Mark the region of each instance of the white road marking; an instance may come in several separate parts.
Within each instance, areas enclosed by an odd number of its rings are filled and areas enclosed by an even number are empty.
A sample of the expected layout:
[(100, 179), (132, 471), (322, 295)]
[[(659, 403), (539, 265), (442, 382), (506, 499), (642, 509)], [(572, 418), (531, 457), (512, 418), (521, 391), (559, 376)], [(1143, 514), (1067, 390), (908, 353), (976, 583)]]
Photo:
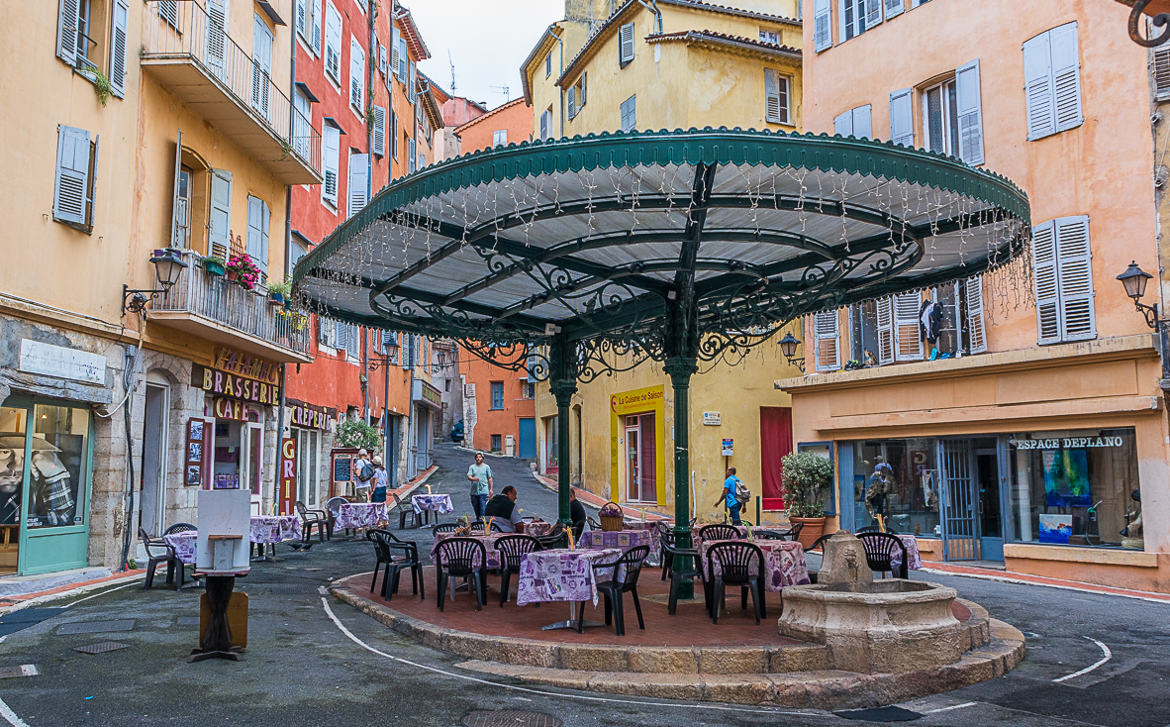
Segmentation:
[(29, 727), (29, 725), (25, 722), (0, 698), (0, 717), (2, 717), (13, 727)]
[(1093, 671), (1108, 662), (1112, 657), (1112, 653), (1108, 646), (1097, 640), (1085, 635), (1085, 638), (1096, 644), (1102, 651), (1104, 655), (1101, 659), (1087, 667), (1077, 671), (1052, 680), (1054, 683), (1060, 683), (1083, 675)]
[(956, 710), (974, 706), (977, 706), (978, 702), (968, 702), (964, 703), (958, 704), (940, 708), (922, 711), (925, 714), (934, 714)]
[[(1035, 582), (1022, 579), (996, 575), (954, 572), (923, 567), (919, 572), (939, 575), (969, 578), (1018, 585), (1025, 585), (1075, 591), (1092, 595), (1117, 597), (1152, 602), (1170, 607), (1170, 602), (1163, 598), (1149, 597), (1124, 593), (1116, 593), (1090, 590), (1081, 586), (1077, 586)], [(1085, 584), (1090, 587), (1094, 584)]]
[(701, 703), (682, 703), (678, 704), (656, 701), (569, 694), (513, 685), (466, 675), (430, 666), (385, 653), (366, 643), (353, 634), (339, 619), (331, 609), (326, 598), (321, 596), (321, 601), (326, 614), (339, 630), (349, 639), (364, 649), (382, 657), (423, 670), (461, 680), (501, 689), (546, 697), (593, 702), (685, 709), (702, 709), (729, 712), (741, 712), (753, 714), (765, 713), (769, 714), (829, 718), (830, 714), (793, 710), (777, 710), (762, 708), (735, 707)]
[(67, 609), (81, 602), (107, 594), (114, 591), (130, 587), (131, 586), (136, 585), (136, 583), (132, 582), (112, 588), (81, 598), (62, 607), (62, 609)]

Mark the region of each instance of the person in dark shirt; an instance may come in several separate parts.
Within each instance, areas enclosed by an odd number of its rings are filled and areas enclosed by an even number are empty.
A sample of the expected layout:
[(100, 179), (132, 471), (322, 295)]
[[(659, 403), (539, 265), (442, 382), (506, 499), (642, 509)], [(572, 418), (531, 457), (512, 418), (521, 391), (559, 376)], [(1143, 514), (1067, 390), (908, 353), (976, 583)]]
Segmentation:
[(516, 505), (517, 491), (513, 486), (507, 485), (500, 493), (489, 500), (484, 510), (484, 518), (492, 518), (492, 528), (501, 532), (510, 533), (517, 532), (516, 525), (522, 522), (520, 510)]
[(583, 505), (577, 500), (576, 495), (575, 488), (570, 488), (570, 519), (575, 529), (579, 523), (584, 523), (587, 519), (586, 511)]

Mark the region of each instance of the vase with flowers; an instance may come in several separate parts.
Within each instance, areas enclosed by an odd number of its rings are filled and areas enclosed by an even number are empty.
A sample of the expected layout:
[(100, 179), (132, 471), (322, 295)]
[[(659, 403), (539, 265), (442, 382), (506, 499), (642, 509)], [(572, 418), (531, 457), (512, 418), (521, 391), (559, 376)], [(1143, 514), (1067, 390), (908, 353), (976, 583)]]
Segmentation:
[(248, 253), (240, 253), (229, 258), (227, 266), (228, 279), (238, 284), (246, 290), (253, 290), (260, 278), (262, 272)]

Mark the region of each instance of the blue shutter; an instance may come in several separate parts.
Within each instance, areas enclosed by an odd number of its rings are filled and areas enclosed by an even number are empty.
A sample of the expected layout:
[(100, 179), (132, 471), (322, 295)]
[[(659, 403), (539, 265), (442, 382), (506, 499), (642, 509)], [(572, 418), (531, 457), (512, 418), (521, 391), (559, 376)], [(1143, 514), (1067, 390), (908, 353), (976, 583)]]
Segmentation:
[(1032, 238), (1034, 274), (1034, 288), (1038, 330), (1038, 343), (1043, 344), (1060, 342), (1061, 338), (1059, 291), (1057, 276), (1056, 259), (1055, 222), (1050, 220), (1032, 228)]
[(893, 143), (910, 147), (914, 147), (914, 134), (912, 104), (912, 89), (907, 88), (890, 93), (890, 139)]
[(814, 50), (818, 52), (826, 49), (832, 46), (831, 13), (831, 5), (830, 0), (814, 0)]
[(958, 155), (961, 160), (971, 165), (978, 165), (984, 163), (984, 149), (982, 123), (979, 61), (976, 59), (956, 69), (956, 85), (959, 144)]
[(53, 210), (54, 219), (63, 222), (80, 225), (86, 225), (87, 202), (92, 194), (89, 188), (90, 138), (87, 130), (66, 126), (58, 126), (58, 148)]
[(853, 120), (852, 109), (839, 115), (834, 118), (834, 133), (846, 137), (853, 135)]
[(116, 0), (112, 9), (112, 18), (110, 52), (109, 80), (111, 92), (120, 98), (124, 96), (125, 89), (126, 69), (128, 6), (127, 0)]
[(230, 224), (232, 175), (228, 170), (212, 169), (209, 221), (209, 252), (226, 258), (230, 250)]
[(1035, 140), (1055, 133), (1055, 104), (1052, 73), (1052, 59), (1050, 37), (1050, 33), (1043, 33), (1029, 40), (1023, 44), (1027, 125), (1029, 140)]
[(1055, 219), (1056, 234), (1057, 274), (1059, 286), (1061, 328), (1063, 341), (1073, 341), (1096, 338), (1093, 282), (1091, 266), (1091, 251), (1089, 233), (1089, 219), (1086, 215)]
[(872, 139), (872, 108), (869, 104), (852, 109), (852, 121), (853, 135), (858, 138)]
[(1051, 42), (1054, 101), (1055, 131), (1059, 132), (1079, 126), (1083, 123), (1077, 22), (1073, 22), (1050, 30)]
[(80, 6), (81, 0), (59, 0), (59, 10), (57, 30), (57, 56), (63, 60), (71, 66), (77, 66), (77, 46), (80, 18)]
[(385, 133), (386, 111), (384, 107), (377, 105), (373, 105), (373, 116), (374, 120), (373, 129), (373, 153), (380, 157), (385, 157)]

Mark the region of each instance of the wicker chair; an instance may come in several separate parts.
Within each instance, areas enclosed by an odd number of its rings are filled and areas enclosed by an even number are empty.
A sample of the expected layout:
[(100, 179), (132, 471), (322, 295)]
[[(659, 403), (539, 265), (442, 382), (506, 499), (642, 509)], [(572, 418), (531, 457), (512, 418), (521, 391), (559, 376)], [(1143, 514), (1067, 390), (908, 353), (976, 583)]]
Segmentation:
[[(707, 576), (712, 620), (716, 624), (725, 600), (725, 587), (729, 585), (741, 587), (741, 608), (746, 608), (748, 595), (752, 596), (753, 608), (757, 626), (766, 614), (765, 596), (764, 557), (758, 546), (748, 542), (717, 542), (706, 548)], [(718, 572), (714, 569), (717, 561), (720, 567)]]
[(481, 610), (486, 601), (486, 549), (481, 539), (456, 537), (440, 541), (436, 547), (435, 555), (439, 610), (443, 612), (448, 582), (450, 577), (462, 577), (468, 580), (474, 588), (477, 610)]
[[(631, 593), (640, 630), (644, 630), (644, 621), (637, 591), (637, 583), (643, 564), (649, 553), (649, 546), (641, 545), (629, 549), (616, 560), (606, 563), (593, 563), (594, 572), (612, 569), (611, 579), (596, 583), (597, 591), (603, 595), (605, 602), (605, 620), (608, 626), (612, 621), (617, 636), (625, 636), (624, 611), (623, 598), (625, 593)], [(583, 633), (585, 601), (579, 605), (577, 624), (579, 633)]]
[(494, 546), (500, 555), (500, 564), (501, 588), (500, 607), (502, 608), (508, 600), (510, 592), (510, 582), (512, 573), (519, 575), (523, 555), (541, 549), (541, 545), (535, 537), (521, 534), (512, 534), (499, 537), (495, 542)]

